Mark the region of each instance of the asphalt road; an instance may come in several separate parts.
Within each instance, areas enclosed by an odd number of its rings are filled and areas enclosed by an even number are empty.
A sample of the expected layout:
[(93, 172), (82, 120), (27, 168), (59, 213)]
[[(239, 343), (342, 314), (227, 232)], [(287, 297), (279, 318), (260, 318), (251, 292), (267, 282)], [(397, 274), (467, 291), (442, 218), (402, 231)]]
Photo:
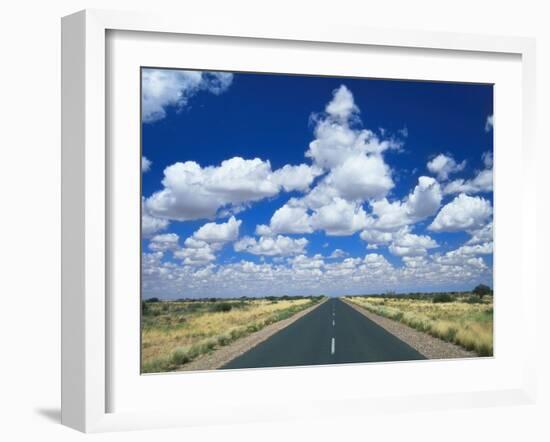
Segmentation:
[(337, 298), (332, 298), (265, 341), (225, 365), (223, 369), (292, 366), (365, 362), (400, 361), (426, 359), (420, 353)]

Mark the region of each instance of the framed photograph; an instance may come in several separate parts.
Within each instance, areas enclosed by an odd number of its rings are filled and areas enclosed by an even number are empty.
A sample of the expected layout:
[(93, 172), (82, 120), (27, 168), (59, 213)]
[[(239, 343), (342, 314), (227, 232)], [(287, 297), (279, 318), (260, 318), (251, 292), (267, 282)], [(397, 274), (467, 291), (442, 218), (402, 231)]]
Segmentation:
[(534, 131), (534, 43), (531, 39), (368, 29), (262, 26), (248, 23), (212, 23), (107, 11), (85, 11), (63, 18), (62, 351), (62, 422), (85, 432), (357, 414), (532, 402), (535, 394), (535, 240)]

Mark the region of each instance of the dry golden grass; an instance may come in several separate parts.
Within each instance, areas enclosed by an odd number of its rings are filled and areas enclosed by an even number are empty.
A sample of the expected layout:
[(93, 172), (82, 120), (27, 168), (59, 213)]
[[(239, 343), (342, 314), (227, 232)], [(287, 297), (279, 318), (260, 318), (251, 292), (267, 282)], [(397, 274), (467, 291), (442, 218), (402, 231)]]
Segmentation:
[(465, 349), (474, 351), (481, 356), (489, 356), (493, 354), (493, 296), (485, 296), (480, 303), (472, 303), (477, 298), (466, 296), (452, 296), (453, 302), (434, 303), (431, 298), (418, 299), (376, 296), (353, 296), (345, 298), (359, 305), (374, 313), (399, 321), (411, 327), (452, 343), (459, 345)]
[(320, 301), (321, 297), (315, 298), (271, 300), (267, 299), (216, 301), (166, 301), (143, 304), (142, 317), (142, 372), (147, 373), (169, 371), (219, 347), (226, 345), (241, 337), (259, 330), (270, 324), (286, 318)]

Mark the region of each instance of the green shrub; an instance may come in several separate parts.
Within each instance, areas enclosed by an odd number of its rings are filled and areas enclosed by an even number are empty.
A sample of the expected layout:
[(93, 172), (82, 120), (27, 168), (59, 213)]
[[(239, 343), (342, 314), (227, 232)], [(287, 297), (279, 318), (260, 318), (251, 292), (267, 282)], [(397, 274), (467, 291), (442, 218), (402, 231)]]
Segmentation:
[(392, 319), (396, 320), (397, 321), (402, 321), (404, 314), (403, 312), (399, 311), (392, 315)]
[(228, 345), (231, 341), (231, 340), (230, 336), (224, 335), (222, 335), (218, 337), (217, 340), (218, 345), (223, 346)]
[(257, 331), (261, 329), (261, 324), (254, 323), (249, 325), (248, 325), (246, 329), (247, 332), (252, 333)]
[(171, 360), (172, 364), (177, 365), (181, 365), (190, 361), (191, 357), (190, 359), (188, 352), (183, 349), (177, 349), (172, 355)]
[(235, 340), (242, 336), (244, 334), (244, 330), (234, 329), (230, 331), (230, 336), (232, 340)]
[(143, 301), (142, 300), (141, 306), (141, 310), (143, 315), (146, 315), (150, 310), (150, 309), (147, 303)]
[(482, 297), (472, 295), (465, 300), (466, 303), (473, 304), (478, 304), (483, 303), (482, 298)]
[(223, 302), (219, 303), (217, 302), (211, 306), (211, 311), (216, 312), (227, 312), (231, 311), (232, 307), (232, 304), (228, 302)]
[(433, 303), (444, 303), (453, 302), (453, 297), (450, 295), (446, 293), (441, 293), (443, 294), (438, 294), (434, 296), (433, 301)]

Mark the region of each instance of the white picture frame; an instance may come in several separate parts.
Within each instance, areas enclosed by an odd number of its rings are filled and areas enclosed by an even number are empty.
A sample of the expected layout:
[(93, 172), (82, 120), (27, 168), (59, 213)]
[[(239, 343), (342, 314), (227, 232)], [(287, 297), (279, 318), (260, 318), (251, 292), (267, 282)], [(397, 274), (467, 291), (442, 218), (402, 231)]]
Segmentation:
[[(110, 205), (106, 121), (109, 116), (106, 75), (107, 52), (106, 36), (109, 31), (153, 32), (162, 34), (228, 37), (317, 44), (331, 44), (385, 48), (420, 49), (476, 53), (480, 58), (485, 54), (511, 54), (521, 58), (521, 148), (523, 186), (521, 191), (521, 242), (519, 246), (521, 270), (516, 282), (522, 293), (522, 315), (518, 319), (525, 337), (534, 337), (535, 330), (536, 302), (535, 262), (536, 252), (536, 201), (534, 165), (535, 161), (534, 115), (535, 101), (535, 41), (527, 38), (382, 30), (308, 24), (300, 27), (283, 24), (250, 23), (246, 21), (224, 23), (188, 18), (93, 10), (87, 10), (63, 18), (62, 25), (62, 354), (62, 424), (87, 432), (209, 424), (214, 419), (218, 422), (244, 422), (301, 417), (365, 414), (373, 410), (393, 411), (494, 405), (533, 402), (535, 395), (535, 339), (526, 339), (520, 362), (522, 367), (521, 376), (501, 388), (477, 389), (455, 393), (432, 391), (423, 395), (414, 394), (350, 397), (334, 393), (325, 400), (311, 399), (308, 407), (250, 404), (246, 398), (234, 398), (233, 410), (205, 415), (199, 407), (196, 413), (186, 413), (177, 408), (109, 412), (110, 366), (109, 324), (112, 320), (108, 300), (109, 274), (109, 244), (113, 231), (109, 229)], [(245, 390), (247, 381), (242, 372), (230, 378)], [(273, 370), (267, 374), (256, 375), (263, 381), (280, 376), (281, 371)], [(357, 369), (345, 375), (357, 376)]]

